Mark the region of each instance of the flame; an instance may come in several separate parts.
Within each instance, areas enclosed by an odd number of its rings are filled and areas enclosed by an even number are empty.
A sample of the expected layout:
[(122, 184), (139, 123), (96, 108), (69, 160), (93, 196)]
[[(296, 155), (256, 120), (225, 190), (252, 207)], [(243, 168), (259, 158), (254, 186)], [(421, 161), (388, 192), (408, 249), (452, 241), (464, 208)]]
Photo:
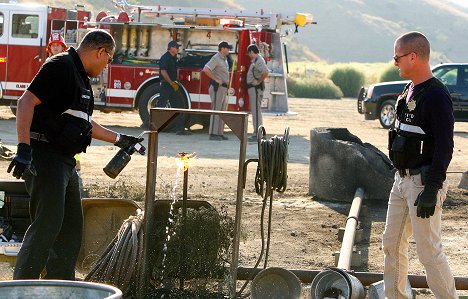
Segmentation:
[(195, 153), (189, 154), (182, 152), (183, 153), (179, 153), (179, 157), (176, 159), (176, 163), (180, 170), (181, 169), (182, 171), (182, 168), (184, 172), (188, 170), (189, 167), (193, 167), (195, 162), (194, 159), (196, 157)]

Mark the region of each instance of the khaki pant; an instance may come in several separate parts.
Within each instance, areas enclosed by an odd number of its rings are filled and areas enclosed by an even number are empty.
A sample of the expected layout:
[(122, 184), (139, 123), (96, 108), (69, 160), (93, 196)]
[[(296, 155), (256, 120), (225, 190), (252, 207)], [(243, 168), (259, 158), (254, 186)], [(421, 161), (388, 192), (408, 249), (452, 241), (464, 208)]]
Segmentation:
[(441, 244), (441, 226), (442, 204), (445, 199), (448, 187), (447, 180), (438, 194), (439, 199), (436, 206), (434, 215), (424, 219), (416, 216), (415, 200), (424, 187), (421, 183), (421, 174), (402, 177), (396, 171), (394, 184), (390, 194), (385, 229), (383, 235), (384, 267), (384, 276), (385, 296), (390, 299), (413, 298), (405, 292), (408, 270), (408, 248), (410, 236), (414, 237), (419, 260), (425, 268), (428, 284), (436, 298), (445, 299), (457, 298), (454, 280)]
[[(209, 90), (209, 94), (212, 102), (211, 107), (212, 110), (224, 111), (228, 108), (225, 104), (227, 88), (219, 85), (216, 95), (212, 85), (210, 85)], [(212, 115), (210, 118), (210, 123), (209, 134), (220, 135), (224, 135), (224, 128), (225, 122), (217, 115)]]
[(261, 102), (263, 95), (263, 90), (259, 89), (254, 88), (256, 87), (252, 87), (248, 89), (249, 100), (251, 112), (252, 113), (253, 127), (254, 129), (253, 134), (256, 135), (259, 126), (263, 125), (262, 115), (261, 108)]

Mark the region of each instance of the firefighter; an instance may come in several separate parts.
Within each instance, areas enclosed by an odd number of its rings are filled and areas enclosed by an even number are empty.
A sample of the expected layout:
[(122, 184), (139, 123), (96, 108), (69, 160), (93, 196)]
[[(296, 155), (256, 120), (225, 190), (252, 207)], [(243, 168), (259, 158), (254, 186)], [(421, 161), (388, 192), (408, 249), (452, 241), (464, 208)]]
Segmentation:
[(22, 246), (17, 256), (13, 279), (38, 279), (42, 271), (47, 272), (43, 278), (75, 280), (75, 267), (81, 244), (83, 229), (83, 219), (77, 173), (75, 169), (75, 154), (85, 151), (93, 138), (112, 143), (121, 148), (132, 146), (144, 139), (114, 132), (96, 123), (91, 117), (94, 105), (94, 99), (89, 77), (96, 77), (111, 62), (115, 47), (115, 42), (111, 35), (103, 30), (92, 30), (87, 33), (76, 50), (72, 46), (66, 53), (49, 58), (43, 65), (27, 89), (18, 101), (17, 114), (17, 124), (18, 142), (17, 153), (6, 171), (18, 179), (23, 177), (30, 197), (30, 210), (32, 222), (24, 237)]
[(65, 51), (69, 48), (68, 47), (60, 33), (56, 32), (52, 32), (47, 46), (46, 48), (47, 54), (48, 52), (50, 56), (52, 56)]
[[(179, 52), (179, 44), (175, 41), (169, 41), (167, 48), (167, 52), (161, 56), (159, 63), (160, 68), (160, 72), (162, 76), (160, 83), (160, 98), (157, 105), (159, 107), (171, 107), (170, 103), (171, 99), (175, 107), (171, 108), (183, 107), (183, 100), (179, 84), (177, 81), (177, 72), (178, 68), (177, 63), (177, 55)], [(191, 131), (185, 129), (186, 114), (180, 114), (176, 119), (176, 135), (191, 135)]]
[(409, 32), (397, 38), (394, 45), (394, 64), (399, 68), (400, 76), (411, 80), (397, 100), (395, 130), (391, 130), (389, 136), (390, 158), (397, 170), (394, 183), (389, 198), (385, 229), (383, 235), (384, 267), (384, 286), (386, 298), (412, 298), (411, 294), (405, 293), (408, 273), (408, 247), (411, 236), (414, 238), (418, 257), (425, 269), (428, 285), (437, 299), (457, 299), (454, 279), (441, 243), (441, 227), (442, 205), (446, 197), (448, 186), (446, 172), (453, 153), (454, 120), (451, 96), (446, 86), (433, 76), (429, 63), (430, 45), (426, 37), (421, 32)]
[[(49, 57), (66, 51), (68, 48), (67, 44), (65, 42), (64, 38), (57, 32), (53, 32), (50, 37), (49, 40), (48, 44), (46, 48), (46, 52), (49, 53)], [(79, 180), (80, 190), (81, 192), (83, 189), (83, 183), (80, 174), (81, 168), (80, 157), (79, 153), (75, 155), (76, 165), (76, 169), (79, 176)]]
[[(226, 110), (225, 100), (229, 81), (229, 69), (228, 60), (229, 50), (233, 48), (225, 41), (223, 41), (218, 44), (218, 51), (208, 62), (202, 71), (210, 78), (210, 83), (209, 92), (212, 104), (211, 106), (212, 110), (220, 110), (218, 111)], [(229, 139), (224, 134), (224, 121), (218, 116), (214, 116), (212, 115), (210, 119), (209, 138), (211, 140), (220, 141)]]
[(269, 75), (269, 71), (263, 58), (259, 53), (257, 45), (253, 44), (248, 46), (247, 50), (247, 54), (251, 60), (251, 64), (248, 71), (246, 80), (248, 89), (250, 107), (252, 115), (253, 125), (253, 134), (247, 140), (251, 142), (257, 141), (257, 131), (259, 126), (263, 125), (261, 109), (261, 102), (265, 85), (264, 81), (267, 77)]

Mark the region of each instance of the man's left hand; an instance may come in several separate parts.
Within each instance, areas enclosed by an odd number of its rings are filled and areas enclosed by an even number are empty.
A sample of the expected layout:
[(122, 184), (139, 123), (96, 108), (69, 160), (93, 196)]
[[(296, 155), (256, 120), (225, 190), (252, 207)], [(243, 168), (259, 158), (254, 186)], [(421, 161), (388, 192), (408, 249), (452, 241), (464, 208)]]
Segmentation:
[(414, 206), (417, 206), (417, 217), (425, 218), (429, 218), (429, 217), (434, 215), (437, 200), (438, 188), (434, 186), (429, 185), (425, 185), (424, 190), (420, 192), (415, 202)]
[(120, 134), (120, 139), (113, 144), (124, 149), (133, 146), (137, 143), (141, 142), (145, 139), (141, 137), (135, 137), (130, 135)]

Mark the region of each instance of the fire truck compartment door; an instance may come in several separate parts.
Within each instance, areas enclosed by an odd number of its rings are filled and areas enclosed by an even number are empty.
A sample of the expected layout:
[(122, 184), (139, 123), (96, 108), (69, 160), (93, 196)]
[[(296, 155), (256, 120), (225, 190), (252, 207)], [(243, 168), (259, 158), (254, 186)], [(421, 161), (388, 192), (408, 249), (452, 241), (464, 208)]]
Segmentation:
[(5, 23), (5, 33), (7, 36), (7, 62), (6, 66), (7, 70), (6, 75), (7, 89), (12, 90), (25, 90), (39, 69), (43, 62), (45, 55), (45, 44), (47, 39), (46, 35), (47, 13), (46, 7), (39, 7), (36, 9), (23, 10), (21, 9), (4, 12), (9, 14), (8, 19), (8, 23)]

